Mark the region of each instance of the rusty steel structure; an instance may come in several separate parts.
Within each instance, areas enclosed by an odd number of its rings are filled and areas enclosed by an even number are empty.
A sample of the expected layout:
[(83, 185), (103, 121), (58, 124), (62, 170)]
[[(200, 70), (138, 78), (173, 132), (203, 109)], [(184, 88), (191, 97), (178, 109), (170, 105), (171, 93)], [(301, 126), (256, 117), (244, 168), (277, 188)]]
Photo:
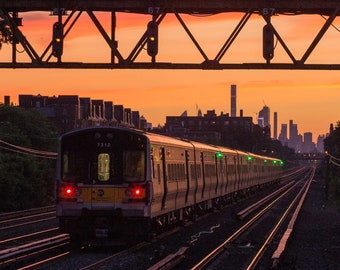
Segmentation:
[[(212, 70), (233, 69), (289, 69), (312, 70), (340, 70), (340, 47), (338, 54), (333, 57), (334, 63), (308, 63), (309, 58), (329, 28), (333, 26), (334, 22), (340, 14), (340, 0), (208, 0), (92, 0), (2, 0), (0, 4), (0, 48), (3, 42), (12, 47), (11, 61), (2, 60), (0, 49), (0, 68), (52, 68), (75, 69), (208, 69)], [(144, 53), (149, 40), (147, 25), (145, 25), (145, 32), (140, 38), (127, 56), (123, 55), (116, 39), (117, 13), (132, 13), (148, 16), (160, 28), (156, 31), (162, 33), (162, 20), (171, 13), (178, 21), (201, 57), (197, 62), (163, 62), (158, 60), (158, 47), (150, 51), (156, 52), (142, 59), (149, 59), (141, 62), (138, 57)], [(111, 53), (108, 59), (104, 62), (70, 62), (63, 58), (63, 52), (68, 35), (83, 13), (87, 14), (104, 39)], [(212, 15), (224, 13), (227, 15), (235, 12), (244, 14), (237, 25), (225, 38), (225, 42), (215, 56), (209, 57), (182, 18), (183, 14)], [(273, 16), (285, 16), (289, 21), (290, 15), (307, 15), (305, 14), (321, 15), (324, 19), (324, 23), (302, 56), (298, 58), (292, 52), (284, 39), (271, 20)], [(262, 16), (264, 20), (263, 39), (263, 60), (255, 63), (231, 62), (225, 59), (225, 55), (253, 14)], [(51, 41), (42, 53), (38, 53), (24, 33), (25, 28), (20, 17), (21, 13), (38, 12), (48, 12), (57, 19), (53, 27), (59, 31), (51, 33)], [(274, 61), (274, 40), (281, 46), (288, 57), (289, 61), (282, 63)], [(95, 12), (109, 13), (111, 17), (111, 29), (107, 33)], [(20, 61), (17, 56), (19, 46), (27, 56), (28, 60)], [(179, 46), (173, 50), (180, 50), (182, 46)], [(158, 37), (152, 37), (154, 42)]]

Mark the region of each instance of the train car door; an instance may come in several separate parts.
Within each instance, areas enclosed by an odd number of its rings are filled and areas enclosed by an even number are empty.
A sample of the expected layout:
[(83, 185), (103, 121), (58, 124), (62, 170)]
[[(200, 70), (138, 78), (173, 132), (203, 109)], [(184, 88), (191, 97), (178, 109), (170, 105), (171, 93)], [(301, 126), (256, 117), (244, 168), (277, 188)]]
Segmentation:
[(93, 161), (90, 168), (91, 174), (92, 185), (91, 190), (91, 209), (100, 208), (110, 208), (114, 209), (117, 196), (117, 189), (112, 187), (111, 177), (112, 167), (114, 157), (108, 153), (104, 152), (99, 152), (93, 157)]

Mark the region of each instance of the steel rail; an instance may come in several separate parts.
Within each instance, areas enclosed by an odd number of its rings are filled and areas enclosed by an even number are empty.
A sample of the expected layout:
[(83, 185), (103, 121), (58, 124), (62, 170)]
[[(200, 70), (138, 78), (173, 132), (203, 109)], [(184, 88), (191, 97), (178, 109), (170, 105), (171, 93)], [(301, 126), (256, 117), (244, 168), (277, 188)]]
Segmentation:
[(50, 232), (59, 230), (59, 228), (57, 227), (49, 229), (41, 231), (40, 231), (33, 233), (28, 234), (15, 237), (6, 239), (4, 240), (0, 240), (0, 244), (2, 244), (18, 240), (26, 238), (33, 236)]
[(276, 199), (266, 206), (264, 208), (248, 221), (240, 228), (230, 236), (221, 244), (212, 251), (199, 262), (194, 266), (190, 269), (193, 270), (199, 270), (203, 269), (209, 265), (216, 257), (224, 251), (226, 245), (230, 243), (244, 232), (252, 225), (270, 209), (282, 198), (288, 194), (291, 190), (299, 184), (299, 182), (297, 182), (278, 197)]
[[(251, 261), (246, 269), (249, 270), (255, 269), (255, 266), (256, 268), (258, 262), (264, 253), (265, 249), (269, 246), (268, 245), (271, 241), (277, 232), (280, 227), (286, 219), (288, 215), (296, 204), (298, 200), (299, 199), (300, 199), (300, 203), (301, 205), (304, 200), (305, 196), (302, 196), (302, 194), (308, 192), (308, 191), (310, 184), (315, 172), (315, 168), (310, 177), (306, 182), (294, 199), (290, 204), (279, 220), (276, 224), (271, 232), (259, 250), (254, 257), (252, 261)], [(298, 211), (301, 209), (297, 207)]]
[(11, 248), (3, 250), (0, 251), (0, 267), (2, 262), (6, 262), (5, 261), (31, 252), (55, 245), (58, 243), (65, 242), (69, 240), (69, 235), (67, 234), (61, 234), (56, 236), (40, 240), (26, 244)]

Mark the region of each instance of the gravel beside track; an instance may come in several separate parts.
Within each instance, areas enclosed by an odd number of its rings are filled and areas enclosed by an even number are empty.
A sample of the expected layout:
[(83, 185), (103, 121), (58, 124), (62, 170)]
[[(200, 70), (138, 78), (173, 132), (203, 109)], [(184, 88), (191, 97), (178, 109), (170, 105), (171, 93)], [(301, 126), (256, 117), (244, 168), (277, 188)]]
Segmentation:
[(313, 181), (296, 223), (295, 222), (294, 230), (287, 243), (286, 251), (281, 255), (279, 269), (289, 270), (293, 269), (304, 270), (340, 270), (340, 212), (336, 210), (335, 205), (326, 198), (325, 191), (325, 183), (323, 179), (313, 180)]

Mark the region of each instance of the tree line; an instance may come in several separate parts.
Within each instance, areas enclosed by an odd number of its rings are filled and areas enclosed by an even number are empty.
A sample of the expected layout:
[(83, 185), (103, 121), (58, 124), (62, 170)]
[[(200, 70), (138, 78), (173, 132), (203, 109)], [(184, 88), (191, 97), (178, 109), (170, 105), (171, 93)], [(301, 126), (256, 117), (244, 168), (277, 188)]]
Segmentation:
[(326, 196), (331, 200), (336, 203), (338, 209), (340, 209), (340, 121), (338, 121), (335, 128), (329, 134), (324, 141), (324, 148), (327, 155), (326, 169), (326, 186), (325, 184), (326, 192)]
[[(54, 125), (47, 119), (34, 110), (26, 110), (22, 108), (4, 105), (0, 105), (0, 213), (50, 205), (54, 203), (54, 182), (56, 167), (56, 158), (49, 158), (39, 155), (40, 151), (57, 152), (58, 132)], [(39, 150), (37, 151), (22, 151), (25, 149)]]

